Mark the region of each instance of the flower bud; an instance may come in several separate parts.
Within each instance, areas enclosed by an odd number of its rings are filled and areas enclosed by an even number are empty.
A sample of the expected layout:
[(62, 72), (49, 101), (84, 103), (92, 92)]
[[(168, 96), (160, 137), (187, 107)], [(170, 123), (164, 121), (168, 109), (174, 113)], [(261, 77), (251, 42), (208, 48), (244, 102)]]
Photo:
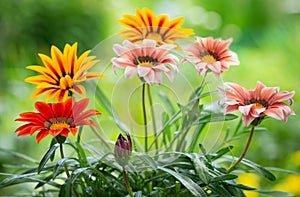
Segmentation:
[(122, 166), (128, 165), (127, 164), (130, 158), (132, 151), (132, 142), (129, 134), (126, 134), (127, 138), (127, 140), (124, 138), (122, 134), (119, 134), (119, 136), (115, 144), (114, 152), (116, 161)]

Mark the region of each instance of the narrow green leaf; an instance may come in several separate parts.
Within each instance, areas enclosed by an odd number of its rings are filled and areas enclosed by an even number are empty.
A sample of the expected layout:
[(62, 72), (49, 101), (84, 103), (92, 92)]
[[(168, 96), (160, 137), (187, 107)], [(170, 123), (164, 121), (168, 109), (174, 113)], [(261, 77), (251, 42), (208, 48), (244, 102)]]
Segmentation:
[(207, 154), (206, 150), (203, 145), (204, 144), (199, 144), (200, 149), (204, 156), (205, 155)]
[(247, 166), (255, 170), (271, 181), (275, 181), (276, 179), (276, 177), (269, 171), (263, 167), (249, 160), (245, 159), (244, 159), (240, 162)]
[(167, 168), (159, 167), (157, 168), (173, 176), (187, 188), (194, 196), (201, 197), (207, 197), (207, 195), (202, 188), (193, 181), (193, 180), (186, 176), (182, 174), (176, 172)]
[[(209, 184), (208, 187), (210, 190), (217, 194), (220, 194), (217, 196), (226, 197), (232, 197), (231, 193), (228, 191), (220, 184), (212, 183), (214, 184)], [(237, 197), (239, 196), (235, 196), (233, 197)]]
[(269, 170), (273, 171), (282, 172), (292, 174), (296, 174), (300, 175), (300, 172), (289, 170), (284, 169), (280, 168), (272, 167), (266, 167), (264, 168), (268, 170), (271, 171)]
[(208, 184), (210, 181), (209, 172), (208, 174), (208, 169), (202, 161), (200, 161), (199, 156), (197, 154), (193, 153), (191, 155), (190, 153), (192, 161), (194, 165), (196, 172), (200, 179), (206, 184)]
[(175, 112), (175, 109), (172, 103), (169, 98), (163, 91), (159, 91), (158, 93), (160, 100), (161, 98), (163, 102), (167, 108), (170, 112), (172, 114), (176, 113)]
[(232, 180), (238, 178), (238, 176), (236, 175), (230, 174), (227, 174), (223, 175), (211, 178), (210, 183), (215, 182), (223, 181), (228, 180)]
[(255, 190), (256, 192), (269, 195), (273, 197), (288, 197), (295, 196), (295, 195), (290, 193), (279, 191), (271, 191), (259, 190)]
[(81, 143), (75, 142), (77, 148), (76, 152), (77, 150), (78, 157), (80, 164), (81, 167), (87, 167), (88, 163), (85, 152), (81, 145), (79, 144)]
[(51, 147), (50, 148), (46, 153), (40, 162), (38, 167), (38, 171), (36, 172), (40, 173), (49, 159), (51, 158), (52, 154), (54, 154), (55, 150), (61, 145), (57, 143), (55, 144)]
[(216, 155), (212, 155), (211, 158), (213, 160), (215, 160), (221, 157), (232, 150), (233, 148), (233, 146), (231, 145), (229, 146), (228, 146), (217, 151)]
[(150, 167), (154, 170), (156, 171), (157, 170), (157, 166), (156, 162), (151, 158), (153, 157), (151, 157), (147, 154), (136, 154), (136, 156), (146, 163)]
[(0, 151), (4, 152), (5, 153), (9, 153), (9, 154), (14, 156), (28, 161), (33, 163), (37, 163), (38, 161), (28, 156), (18, 152), (16, 152), (2, 148), (0, 146)]
[(228, 121), (236, 119), (239, 116), (232, 114), (228, 114), (224, 115), (223, 113), (210, 113), (212, 114), (208, 114), (201, 117), (197, 123), (197, 124), (201, 124), (211, 122), (213, 122)]
[[(50, 143), (49, 149), (51, 149), (51, 147), (53, 147), (57, 142), (58, 141), (54, 138), (53, 137)], [(55, 156), (55, 150), (52, 155), (50, 157), (50, 161), (53, 161)]]

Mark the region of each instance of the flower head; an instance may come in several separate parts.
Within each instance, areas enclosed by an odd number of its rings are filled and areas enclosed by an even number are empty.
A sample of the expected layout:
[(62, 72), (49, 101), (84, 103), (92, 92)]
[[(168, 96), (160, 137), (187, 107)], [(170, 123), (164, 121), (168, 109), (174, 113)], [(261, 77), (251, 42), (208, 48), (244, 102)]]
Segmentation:
[(275, 87), (267, 87), (260, 82), (258, 82), (256, 88), (251, 90), (247, 90), (239, 85), (234, 83), (224, 83), (231, 89), (229, 90), (219, 88), (222, 94), (230, 100), (230, 101), (225, 102), (226, 108), (225, 113), (229, 113), (238, 110), (242, 113), (242, 119), (245, 126), (247, 126), (251, 124), (255, 126), (257, 125), (267, 116), (286, 122), (289, 115), (295, 115), (294, 111), (284, 102), (281, 101), (288, 100), (290, 105), (294, 102), (292, 98), (295, 93), (294, 91), (290, 92), (284, 91), (279, 93), (279, 88)]
[(220, 39), (214, 39), (210, 37), (206, 38), (197, 37), (197, 42), (192, 45), (183, 49), (191, 54), (184, 58), (184, 61), (188, 61), (195, 64), (195, 66), (199, 74), (202, 74), (208, 71), (212, 71), (215, 75), (219, 76), (225, 71), (229, 69), (230, 65), (239, 65), (239, 61), (237, 55), (233, 52), (229, 50), (229, 46), (233, 40), (231, 39), (224, 41)]
[(125, 166), (128, 162), (130, 158), (132, 151), (132, 143), (131, 138), (129, 134), (126, 134), (127, 138), (127, 140), (124, 138), (122, 134), (119, 134), (118, 138), (115, 144), (114, 152), (116, 161), (122, 166)]
[(39, 131), (36, 137), (37, 142), (39, 142), (48, 135), (50, 135), (54, 137), (61, 136), (67, 137), (70, 132), (75, 136), (77, 132), (77, 126), (85, 125), (89, 125), (96, 126), (96, 124), (93, 120), (86, 119), (92, 116), (100, 115), (100, 112), (96, 110), (91, 110), (83, 111), (87, 106), (89, 102), (89, 99), (84, 99), (80, 101), (76, 102), (73, 97), (61, 103), (52, 103), (36, 102), (35, 107), (39, 112), (29, 112), (21, 113), (19, 118), (15, 121), (26, 122), (28, 123), (15, 129), (19, 136), (31, 135), (38, 131)]
[(78, 59), (77, 54), (77, 42), (71, 46), (68, 44), (65, 45), (63, 53), (56, 47), (54, 46), (51, 47), (51, 58), (43, 54), (38, 54), (45, 66), (36, 66), (34, 65), (26, 67), (29, 69), (40, 73), (41, 75), (34, 76), (26, 78), (25, 81), (33, 84), (37, 84), (37, 90), (32, 94), (32, 99), (44, 93), (47, 93), (46, 98), (47, 101), (54, 97), (56, 102), (62, 102), (66, 100), (68, 96), (74, 93), (79, 95), (85, 98), (85, 88), (80, 83), (87, 80), (104, 77), (104, 75), (96, 72), (86, 72), (99, 60), (95, 60), (95, 56), (88, 56), (91, 50), (85, 51)]
[(113, 48), (116, 54), (121, 57), (115, 58), (117, 57), (112, 58), (113, 68), (125, 68), (125, 78), (131, 78), (136, 75), (137, 75), (144, 81), (150, 84), (161, 84), (162, 80), (162, 72), (164, 72), (169, 79), (173, 81), (173, 73), (169, 66), (171, 66), (177, 73), (178, 69), (176, 64), (179, 60), (174, 54), (168, 54), (168, 51), (174, 48), (176, 45), (169, 44), (165, 44), (158, 47), (156, 45), (156, 41), (154, 40), (144, 39), (141, 45), (137, 45), (127, 40), (123, 41), (123, 45), (115, 44)]
[(187, 39), (189, 35), (194, 34), (193, 29), (181, 28), (181, 26), (184, 22), (184, 17), (179, 17), (169, 21), (169, 16), (164, 14), (156, 16), (154, 14), (151, 10), (147, 8), (143, 8), (142, 10), (136, 9), (136, 16), (132, 15), (124, 15), (124, 19), (118, 20), (119, 23), (128, 28), (119, 32), (122, 36), (122, 39), (126, 39), (134, 43), (142, 41), (144, 39), (152, 39), (157, 41), (157, 45), (167, 44), (173, 44), (175, 40), (182, 39)]

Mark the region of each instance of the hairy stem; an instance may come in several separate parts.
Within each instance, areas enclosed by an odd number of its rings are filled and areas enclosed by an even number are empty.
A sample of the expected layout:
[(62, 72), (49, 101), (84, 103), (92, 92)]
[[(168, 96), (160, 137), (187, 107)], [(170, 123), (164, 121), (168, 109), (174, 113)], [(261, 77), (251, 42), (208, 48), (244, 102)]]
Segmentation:
[(148, 137), (147, 122), (146, 108), (145, 103), (145, 85), (147, 84), (143, 83), (142, 90), (142, 106), (143, 116), (144, 122), (145, 138), (145, 152), (148, 152)]
[(157, 137), (157, 132), (156, 123), (154, 110), (152, 104), (153, 106), (151, 91), (149, 83), (147, 88), (148, 92), (148, 97), (150, 108), (151, 115), (152, 119), (153, 130), (155, 138), (154, 141), (155, 139), (155, 149), (157, 152), (158, 148), (158, 141), (156, 140), (159, 140), (155, 137)]
[(252, 126), (252, 127), (248, 140), (243, 152), (242, 153), (242, 154), (239, 159), (238, 159), (234, 165), (229, 168), (228, 173), (232, 172), (235, 168), (242, 160), (246, 154), (249, 148), (254, 132), (255, 126)]
[(123, 175), (125, 182), (127, 190), (130, 196), (130, 197), (134, 197), (130, 184), (128, 180), (128, 179), (126, 171), (125, 166), (122, 166), (123, 170)]

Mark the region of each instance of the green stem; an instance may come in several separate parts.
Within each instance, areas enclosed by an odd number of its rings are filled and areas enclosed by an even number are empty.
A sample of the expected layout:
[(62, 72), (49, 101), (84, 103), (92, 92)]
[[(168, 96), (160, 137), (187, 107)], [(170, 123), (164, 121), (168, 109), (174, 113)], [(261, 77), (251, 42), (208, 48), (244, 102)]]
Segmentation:
[(125, 182), (127, 190), (130, 196), (130, 197), (134, 197), (130, 184), (128, 180), (128, 179), (126, 171), (125, 166), (122, 166), (123, 170), (123, 175)]
[(148, 152), (148, 137), (147, 122), (146, 108), (145, 105), (145, 83), (143, 83), (142, 90), (142, 106), (143, 116), (144, 122), (145, 138), (145, 152)]
[[(64, 155), (62, 143), (58, 143), (60, 144), (60, 154), (62, 159), (66, 158), (64, 156)], [(70, 174), (68, 170), (67, 163), (64, 163), (64, 169), (68, 178), (70, 177)]]
[(149, 84), (147, 85), (148, 87), (147, 86), (148, 92), (148, 97), (150, 108), (151, 115), (152, 119), (153, 130), (155, 138), (154, 141), (155, 139), (155, 149), (157, 152), (158, 148), (157, 133), (156, 123), (154, 110), (153, 107), (152, 97), (151, 92), (151, 88)]
[(252, 127), (247, 143), (245, 148), (241, 156), (240, 157), (233, 166), (229, 168), (228, 173), (232, 172), (235, 168), (242, 160), (246, 154), (249, 148), (254, 132), (255, 126), (252, 126)]

